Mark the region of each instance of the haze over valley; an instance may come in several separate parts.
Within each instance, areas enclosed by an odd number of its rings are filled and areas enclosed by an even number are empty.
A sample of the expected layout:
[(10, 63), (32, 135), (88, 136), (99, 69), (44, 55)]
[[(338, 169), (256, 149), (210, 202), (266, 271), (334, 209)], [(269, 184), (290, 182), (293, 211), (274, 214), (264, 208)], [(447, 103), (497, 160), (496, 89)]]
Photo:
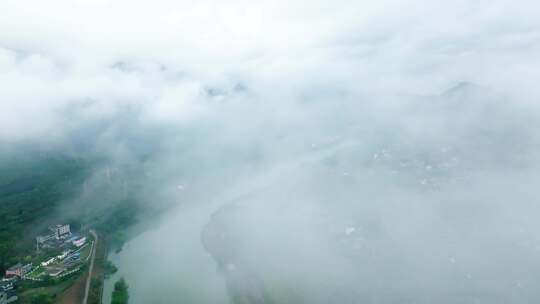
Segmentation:
[(0, 111), (0, 270), (6, 270), (16, 262), (34, 263), (46, 254), (35, 248), (35, 236), (51, 225), (68, 222), (74, 231), (92, 242), (88, 260), (96, 260), (96, 271), (86, 264), (70, 280), (16, 278), (19, 303), (79, 303), (85, 290), (90, 290), (89, 303), (227, 303), (235, 304), (324, 303), (534, 303), (540, 301), (540, 237), (538, 193), (540, 149), (540, 91), (535, 81), (540, 78), (540, 6), (533, 1), (464, 1), (386, 0), (372, 3), (353, 1), (196, 1), (51, 1), (7, 1), (0, 3)]

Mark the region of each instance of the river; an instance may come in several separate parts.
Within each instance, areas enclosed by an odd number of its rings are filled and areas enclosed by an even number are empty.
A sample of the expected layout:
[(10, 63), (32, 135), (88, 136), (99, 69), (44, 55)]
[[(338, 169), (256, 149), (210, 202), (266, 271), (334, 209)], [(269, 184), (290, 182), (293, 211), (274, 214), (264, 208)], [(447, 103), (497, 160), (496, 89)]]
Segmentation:
[(229, 300), (225, 281), (212, 257), (206, 252), (201, 241), (201, 232), (208, 221), (212, 212), (217, 207), (210, 204), (205, 207), (201, 206), (185, 205), (179, 207), (176, 211), (161, 222), (158, 227), (146, 231), (127, 242), (119, 253), (110, 253), (109, 258), (118, 268), (118, 272), (105, 281), (103, 303), (110, 303), (114, 282), (121, 277), (125, 278), (129, 286), (130, 304), (147, 303), (205, 303), (228, 304)]

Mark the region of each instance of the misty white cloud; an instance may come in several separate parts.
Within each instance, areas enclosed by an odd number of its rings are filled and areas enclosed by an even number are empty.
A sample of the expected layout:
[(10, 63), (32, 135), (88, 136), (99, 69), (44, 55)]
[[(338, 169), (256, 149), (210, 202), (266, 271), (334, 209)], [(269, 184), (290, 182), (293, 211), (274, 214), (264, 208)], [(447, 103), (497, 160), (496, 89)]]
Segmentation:
[[(534, 199), (538, 152), (540, 53), (540, 5), (533, 1), (485, 0), (277, 1), (166, 1), (101, 0), (51, 1), (3, 0), (0, 7), (0, 141), (58, 142), (108, 155), (113, 172), (126, 163), (135, 163), (143, 173), (142, 196), (153, 204), (172, 201), (180, 206), (164, 223), (166, 239), (149, 233), (143, 244), (146, 254), (163, 255), (150, 263), (137, 250), (126, 253), (128, 262), (166, 282), (161, 289), (137, 280), (138, 272), (130, 277), (135, 300), (153, 296), (145, 288), (157, 289), (165, 298), (176, 292), (171, 282), (193, 283), (191, 296), (204, 293), (214, 300), (224, 293), (221, 285), (217, 296), (206, 283), (219, 284), (214, 267), (197, 265), (213, 261), (200, 243), (206, 228), (221, 227), (234, 245), (226, 249), (220, 275), (231, 281), (230, 269), (245, 270), (308, 303), (328, 303), (333, 296), (380, 304), (404, 298), (432, 303), (477, 296), (483, 299), (538, 299), (535, 287), (520, 291), (517, 282), (538, 286), (530, 267), (538, 264), (538, 228), (532, 215), (538, 212)], [(172, 279), (194, 270), (201, 279)], [(100, 184), (104, 173), (97, 171), (90, 183)], [(170, 252), (162, 253), (163, 243), (171, 239)], [(297, 292), (287, 287), (304, 280)], [(505, 266), (514, 263), (511, 273), (505, 276)], [(334, 278), (328, 286), (327, 274)]]
[[(522, 1), (518, 4), (507, 1), (398, 1), (388, 0), (375, 3), (352, 1), (273, 1), (269, 3), (246, 1), (159, 1), (150, 3), (142, 1), (104, 1), (3, 1), (0, 8), (4, 13), (0, 21), (1, 72), (2, 88), (0, 96), (4, 117), (2, 127), (4, 135), (16, 133), (14, 129), (30, 134), (60, 126), (59, 118), (54, 112), (82, 99), (96, 100), (113, 108), (128, 101), (149, 109), (149, 116), (180, 120), (195, 115), (204, 107), (204, 96), (192, 86), (204, 87), (227, 82), (234, 78), (250, 84), (252, 90), (263, 96), (296, 95), (299, 88), (332, 87), (347, 91), (401, 92), (430, 94), (439, 92), (464, 79), (518, 94), (528, 90), (527, 96), (539, 96), (533, 81), (538, 78), (540, 38), (537, 4), (533, 1)], [(132, 69), (115, 68), (120, 61)], [(270, 98), (264, 102), (279, 102)]]

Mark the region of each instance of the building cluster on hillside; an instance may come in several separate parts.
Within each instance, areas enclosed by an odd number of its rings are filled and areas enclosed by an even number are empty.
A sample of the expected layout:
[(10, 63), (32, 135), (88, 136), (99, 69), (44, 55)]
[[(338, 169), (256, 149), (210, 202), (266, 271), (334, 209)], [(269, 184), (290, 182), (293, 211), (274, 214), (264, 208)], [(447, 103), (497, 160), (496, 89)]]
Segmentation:
[(32, 270), (32, 264), (30, 263), (27, 264), (17, 263), (6, 270), (5, 275), (7, 277), (15, 277), (15, 276), (19, 277), (23, 277), (24, 275)]
[(17, 300), (18, 298), (14, 289), (13, 282), (12, 280), (10, 280), (4, 279), (0, 281), (0, 304), (6, 304), (11, 303)]
[(19, 279), (23, 277), (32, 270), (32, 264), (30, 263), (26, 264), (18, 263), (8, 268), (5, 272), (5, 276), (0, 281), (0, 304), (5, 304), (15, 302), (18, 298), (14, 286), (14, 282)]
[(82, 246), (86, 243), (86, 237), (81, 237), (83, 238), (79, 238), (73, 241), (72, 242), (73, 246), (74, 244), (75, 246), (80, 248)]
[(36, 238), (36, 246), (37, 250), (44, 248), (61, 248), (72, 245), (79, 247), (83, 246), (86, 242), (86, 237), (82, 237), (72, 234), (70, 229), (70, 225), (66, 224), (67, 225), (57, 225), (49, 227), (51, 233), (47, 235), (41, 235)]
[(45, 247), (48, 248), (53, 248), (61, 246), (64, 242), (64, 240), (72, 235), (69, 224), (62, 225), (57, 225), (49, 227), (50, 234), (37, 236), (36, 239), (36, 247), (38, 250)]
[[(77, 236), (72, 234), (68, 223), (63, 225), (57, 225), (49, 227), (50, 234), (37, 236), (36, 239), (36, 246), (38, 251), (42, 248), (51, 248), (55, 249), (68, 248), (58, 255), (41, 262), (38, 266), (46, 267), (58, 260), (68, 261), (68, 266), (79, 258), (80, 254), (79, 249), (73, 250), (68, 247), (72, 245), (80, 249), (86, 242), (86, 237)], [(28, 263), (24, 264), (20, 262), (6, 269), (5, 275), (0, 281), (0, 304), (12, 303), (18, 299), (15, 291), (14, 284), (18, 279), (28, 279), (33, 269), (32, 263)], [(57, 276), (65, 270), (65, 268), (51, 269), (50, 276)]]

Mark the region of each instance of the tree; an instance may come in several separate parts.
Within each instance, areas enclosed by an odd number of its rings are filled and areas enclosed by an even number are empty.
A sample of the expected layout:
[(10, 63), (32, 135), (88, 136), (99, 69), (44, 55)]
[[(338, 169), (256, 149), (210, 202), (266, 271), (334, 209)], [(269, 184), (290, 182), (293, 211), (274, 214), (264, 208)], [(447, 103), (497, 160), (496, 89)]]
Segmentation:
[(120, 278), (115, 284), (114, 287), (114, 291), (113, 289), (111, 304), (127, 304), (129, 296), (128, 295), (128, 286), (125, 281), (124, 278)]
[(43, 285), (47, 286), (52, 285), (56, 282), (55, 281), (49, 274), (45, 274), (45, 276), (43, 278)]
[(102, 263), (106, 278), (115, 273), (118, 271), (117, 267), (110, 261), (106, 260), (102, 262)]
[(34, 297), (31, 301), (32, 304), (53, 304), (53, 300), (51, 296), (42, 293)]

